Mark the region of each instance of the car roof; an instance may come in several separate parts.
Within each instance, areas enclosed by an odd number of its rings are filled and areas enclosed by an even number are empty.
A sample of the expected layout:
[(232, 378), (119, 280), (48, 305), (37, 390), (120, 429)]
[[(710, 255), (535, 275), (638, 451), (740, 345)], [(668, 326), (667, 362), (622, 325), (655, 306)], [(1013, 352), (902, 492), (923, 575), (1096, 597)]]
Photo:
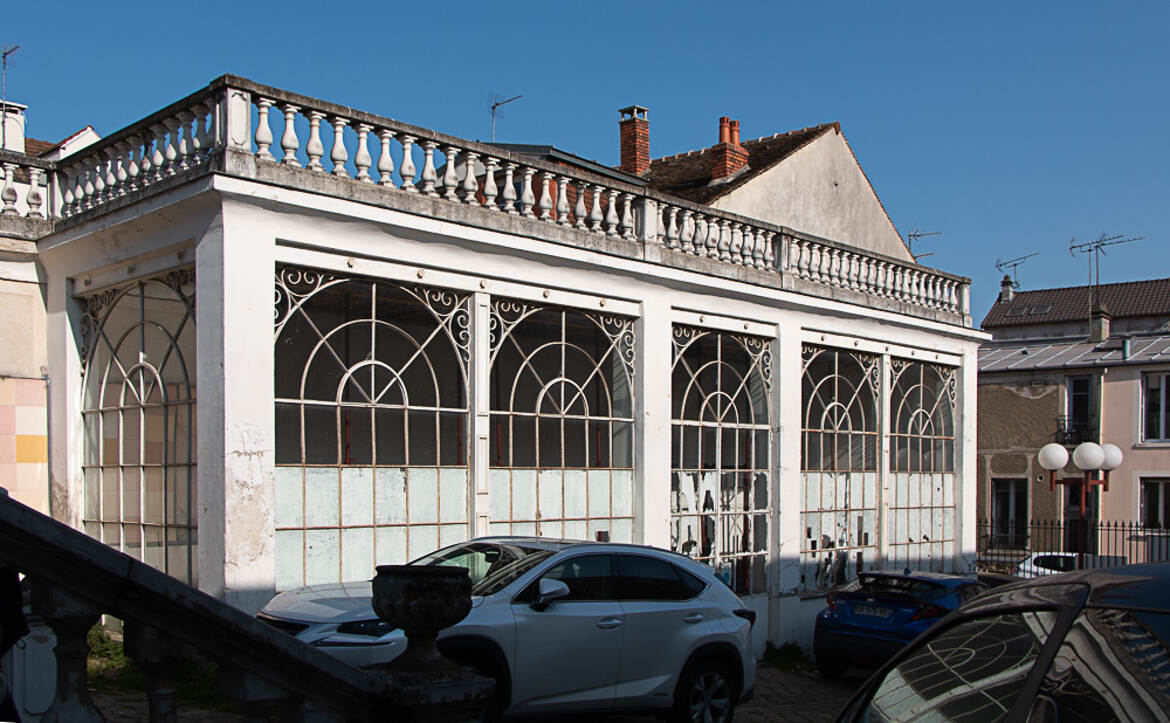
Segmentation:
[(522, 546), (557, 552), (572, 549), (576, 551), (589, 551), (650, 553), (699, 570), (713, 572), (708, 565), (680, 553), (658, 547), (628, 543), (607, 542), (527, 536), (488, 536), (471, 539), (468, 543), (484, 542), (497, 544)]
[(1046, 588), (1055, 593), (1060, 586), (1085, 586), (1089, 588), (1086, 604), (1092, 606), (1123, 608), (1137, 608), (1170, 611), (1170, 562), (1089, 569), (1045, 576), (1009, 584), (999, 587), (980, 597), (978, 607), (1017, 603), (1032, 603), (1058, 600), (1061, 595), (1045, 596)]
[(963, 575), (924, 571), (914, 571), (872, 570), (859, 573), (859, 577), (864, 576), (893, 579), (907, 579), (941, 584), (974, 583), (979, 582)]

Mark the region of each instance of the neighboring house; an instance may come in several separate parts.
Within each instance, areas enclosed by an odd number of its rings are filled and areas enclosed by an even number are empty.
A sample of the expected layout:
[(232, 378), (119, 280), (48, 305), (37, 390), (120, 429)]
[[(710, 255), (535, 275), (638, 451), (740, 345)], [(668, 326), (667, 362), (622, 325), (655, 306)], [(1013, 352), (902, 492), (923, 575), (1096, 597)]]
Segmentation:
[[(1050, 490), (1048, 474), (1038, 465), (1037, 450), (1046, 443), (1059, 442), (1072, 449), (1081, 442), (1114, 443), (1124, 452), (1124, 464), (1111, 473), (1109, 492), (1091, 491), (1086, 514), (1092, 520), (1138, 522), (1154, 528), (1170, 527), (1170, 344), (1170, 278), (1110, 284), (1017, 292), (1006, 277), (1000, 295), (982, 323), (993, 336), (979, 351), (979, 517), (989, 522), (994, 535), (1005, 543), (1023, 538), (1030, 520), (1070, 520), (1079, 518), (1079, 487)], [(1063, 476), (1079, 474), (1071, 462)]]
[[(0, 233), (0, 362), (0, 486), (6, 487), (14, 498), (44, 513), (49, 513), (47, 391), (48, 363), (46, 345), (45, 289), (36, 260), (36, 246), (32, 239), (41, 232), (35, 229), (37, 222), (28, 217), (44, 216), (48, 198), (47, 175), (38, 166), (19, 168), (15, 163), (4, 163), (0, 175), (0, 210), (9, 217), (9, 222), (22, 226), (13, 233)], [(25, 105), (9, 102), (0, 105), (4, 126), (4, 150), (53, 161), (98, 139), (90, 126), (58, 144), (25, 137)], [(35, 177), (38, 192), (30, 194), (30, 181)], [(30, 214), (30, 197), (35, 211)]]
[[(48, 219), (0, 215), (0, 235), (34, 240), (46, 285), (53, 515), (245, 609), (256, 610), (276, 591), (309, 583), (368, 578), (375, 564), (399, 562), (477, 534), (527, 534), (638, 542), (672, 549), (710, 563), (761, 616), (756, 642), (809, 639), (827, 588), (872, 567), (968, 570), (974, 561), (976, 353), (985, 335), (971, 327), (967, 279), (914, 264), (833, 125), (753, 167), (751, 149), (770, 142), (726, 143), (708, 155), (743, 182), (726, 196), (695, 202), (656, 183), (644, 108), (632, 107), (618, 127), (639, 167), (614, 170), (547, 146), (510, 147), (472, 142), (226, 75), (202, 90), (52, 163), (6, 152), (0, 159), (22, 172), (45, 165)], [(803, 173), (810, 192), (793, 199), (783, 175)], [(808, 228), (780, 224), (788, 207)], [(747, 198), (735, 213), (718, 204)]]

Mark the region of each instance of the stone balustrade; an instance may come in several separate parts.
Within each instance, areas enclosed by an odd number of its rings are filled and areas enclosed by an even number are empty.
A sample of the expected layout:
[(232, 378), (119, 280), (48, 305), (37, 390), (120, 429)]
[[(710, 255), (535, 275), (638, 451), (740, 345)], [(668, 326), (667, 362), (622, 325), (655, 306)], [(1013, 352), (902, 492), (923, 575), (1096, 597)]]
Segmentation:
[[(969, 325), (968, 280), (679, 199), (580, 168), (572, 168), (263, 85), (225, 75), (199, 91), (54, 164), (11, 153), (0, 154), (5, 172), (3, 213), (68, 221), (208, 172), (225, 172), (214, 160), (227, 154), (248, 156), (258, 169), (266, 164), (382, 189), (388, 194), (412, 194), (538, 222), (526, 232), (539, 236), (541, 224), (643, 248), (655, 245), (681, 256), (793, 279), (789, 287), (810, 293), (856, 299), (878, 298), (958, 318)], [(18, 191), (20, 176), (36, 180)]]

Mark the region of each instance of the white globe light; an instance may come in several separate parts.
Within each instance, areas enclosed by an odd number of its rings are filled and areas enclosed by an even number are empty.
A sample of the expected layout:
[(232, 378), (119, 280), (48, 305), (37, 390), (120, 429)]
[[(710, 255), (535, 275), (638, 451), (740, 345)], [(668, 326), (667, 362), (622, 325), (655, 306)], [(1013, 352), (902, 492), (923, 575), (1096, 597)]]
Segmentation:
[(1100, 469), (1108, 471), (1118, 468), (1123, 460), (1123, 454), (1121, 450), (1117, 445), (1110, 443), (1100, 445), (1104, 453), (1104, 457)]
[(1081, 444), (1074, 450), (1073, 455), (1074, 464), (1081, 470), (1088, 471), (1101, 469), (1105, 458), (1105, 454), (1100, 445), (1090, 442), (1086, 442)]
[(1064, 446), (1056, 443), (1049, 443), (1040, 449), (1038, 455), (1040, 465), (1045, 469), (1051, 471), (1059, 470), (1064, 468), (1068, 461), (1068, 453)]

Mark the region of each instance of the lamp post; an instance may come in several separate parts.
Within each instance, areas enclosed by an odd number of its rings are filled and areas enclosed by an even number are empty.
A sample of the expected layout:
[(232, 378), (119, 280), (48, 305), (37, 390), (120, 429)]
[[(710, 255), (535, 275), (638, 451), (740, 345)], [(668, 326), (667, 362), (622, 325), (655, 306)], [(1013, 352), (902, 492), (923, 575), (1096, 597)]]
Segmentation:
[[(1069, 454), (1063, 445), (1056, 443), (1049, 443), (1040, 449), (1038, 455), (1040, 465), (1049, 472), (1050, 490), (1055, 491), (1056, 485), (1080, 485), (1079, 516), (1078, 524), (1080, 528), (1079, 565), (1083, 570), (1085, 549), (1087, 545), (1086, 503), (1089, 486), (1099, 486), (1107, 493), (1109, 489), (1109, 473), (1123, 462), (1123, 455), (1120, 448), (1110, 443), (1099, 445), (1092, 442), (1084, 442), (1076, 447), (1071, 458), (1075, 466), (1083, 472), (1081, 477), (1056, 478), (1056, 473), (1067, 465)], [(1100, 477), (1096, 476), (1096, 472), (1101, 472)]]

